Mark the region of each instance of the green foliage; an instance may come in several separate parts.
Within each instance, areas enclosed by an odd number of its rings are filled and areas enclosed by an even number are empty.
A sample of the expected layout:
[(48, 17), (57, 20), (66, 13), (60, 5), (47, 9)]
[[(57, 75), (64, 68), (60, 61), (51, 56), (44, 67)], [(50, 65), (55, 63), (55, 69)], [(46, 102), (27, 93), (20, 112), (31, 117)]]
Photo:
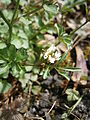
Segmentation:
[(50, 75), (50, 71), (48, 66), (47, 68), (43, 69), (40, 74), (41, 75), (43, 76), (43, 79), (47, 79)]
[(8, 32), (8, 27), (4, 20), (1, 18), (0, 19), (0, 34), (3, 34)]
[(40, 93), (41, 87), (39, 86), (33, 86), (32, 88), (32, 92), (34, 95), (38, 95)]
[(79, 92), (73, 89), (67, 89), (66, 92), (67, 96), (67, 100), (70, 101), (74, 101), (79, 99)]
[(11, 86), (11, 84), (6, 81), (5, 81), (1, 79), (0, 80), (0, 93), (6, 93), (8, 91)]
[(77, 5), (81, 5), (87, 2), (84, 0), (65, 0), (65, 4), (62, 6), (61, 11), (62, 13), (69, 12), (73, 12), (74, 11), (74, 7)]
[[(88, 8), (87, 3), (83, 0), (64, 0), (64, 4), (62, 5), (58, 2), (60, 1), (46, 0), (40, 0), (38, 3), (37, 0), (30, 0), (30, 2), (27, 0), (0, 0), (0, 94), (5, 93), (10, 89), (11, 85), (7, 80), (10, 74), (18, 80), (21, 84), (22, 88), (23, 88), (25, 93), (28, 93), (30, 87), (32, 88), (31, 91), (34, 95), (36, 95), (40, 94), (41, 89), (42, 89), (38, 80), (44, 79), (48, 79), (50, 75), (51, 70), (55, 70), (58, 74), (58, 75), (62, 76), (69, 81), (70, 81), (71, 77), (71, 72), (75, 72), (79, 71), (80, 73), (80, 69), (72, 67), (68, 64), (63, 64), (65, 60), (68, 53), (72, 48), (73, 44), (72, 39), (74, 38), (70, 35), (75, 32), (71, 32), (71, 34), (67, 33), (66, 34), (63, 18), (64, 20), (64, 15), (65, 15), (70, 12), (75, 12), (75, 6), (84, 4), (86, 8), (86, 12), (87, 18), (88, 20)], [(67, 89), (66, 90), (65, 93), (67, 97), (68, 102), (75, 101), (73, 102), (78, 101), (72, 107), (64, 106), (67, 108), (65, 113), (61, 115), (61, 119), (65, 120), (69, 120), (69, 116), (73, 111), (77, 105), (78, 105), (82, 98), (77, 90), (69, 88), (63, 90)], [(62, 43), (65, 47), (66, 48), (64, 51), (59, 49), (58, 45)], [(58, 22), (57, 17), (59, 15), (62, 17), (58, 19), (60, 19), (61, 23)]]
[(67, 113), (63, 113), (61, 117), (62, 120), (65, 120), (63, 119), (68, 120), (70, 120), (68, 118), (68, 114)]
[(11, 0), (0, 0), (0, 2), (5, 4), (8, 5), (11, 3)]
[[(9, 73), (20, 81), (22, 85), (22, 87), (26, 87), (26, 84), (32, 82), (32, 83), (38, 80), (38, 75), (42, 75), (43, 79), (47, 79), (49, 77), (51, 69), (55, 68), (59, 74), (63, 76), (67, 79), (70, 80), (70, 78), (67, 71), (71, 71), (72, 72), (79, 69), (62, 67), (60, 69), (60, 64), (64, 61), (68, 52), (72, 47), (72, 40), (70, 35), (68, 35), (64, 29), (64, 27), (55, 21), (57, 15), (62, 13), (63, 12), (67, 12), (69, 9), (69, 5), (74, 6), (74, 1), (69, 3), (68, 5), (66, 1), (67, 6), (62, 6), (62, 9), (60, 9), (59, 5), (57, 2), (49, 1), (50, 0), (41, 1), (38, 3), (36, 3), (32, 0), (31, 3), (27, 3), (29, 2), (25, 0), (16, 0), (14, 1), (15, 7), (14, 5), (15, 9), (14, 10), (10, 8), (9, 7), (10, 3), (12, 4), (14, 3), (10, 0), (0, 0), (1, 3), (5, 4), (5, 9), (0, 9), (0, 77), (1, 79), (8, 78)], [(47, 50), (46, 49), (51, 46), (47, 43), (45, 48), (43, 44), (39, 46), (38, 41), (42, 43), (42, 41), (45, 37), (43, 36), (46, 34), (53, 35), (57, 35), (57, 41), (55, 44), (56, 48), (59, 43), (63, 43), (67, 48), (67, 50), (63, 54), (59, 53), (60, 54), (60, 58), (57, 62), (53, 64), (49, 61), (43, 58), (44, 54), (43, 53), (43, 48), (45, 52)], [(36, 94), (36, 89), (40, 90), (41, 89), (36, 86), (37, 87), (33, 88), (33, 93)], [(48, 56), (48, 58), (53, 58), (54, 54), (58, 55), (57, 54), (57, 50), (55, 50), (56, 53), (53, 53), (52, 56)]]
[(57, 14), (58, 12), (57, 6), (55, 5), (45, 5), (47, 4), (43, 5), (45, 11), (46, 11), (53, 14)]

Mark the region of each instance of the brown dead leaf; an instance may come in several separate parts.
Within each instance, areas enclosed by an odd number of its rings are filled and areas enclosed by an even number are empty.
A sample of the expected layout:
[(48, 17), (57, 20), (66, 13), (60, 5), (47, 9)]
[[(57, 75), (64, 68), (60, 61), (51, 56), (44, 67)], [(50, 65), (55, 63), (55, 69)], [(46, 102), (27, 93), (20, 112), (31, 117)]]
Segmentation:
[(66, 52), (68, 50), (66, 46), (62, 43), (61, 43), (57, 46), (61, 51)]
[(72, 19), (70, 19), (67, 21), (66, 22), (69, 27), (70, 28), (74, 30), (75, 28), (76, 30), (77, 25), (75, 21)]
[(58, 42), (56, 38), (52, 35), (48, 34), (45, 34), (44, 36), (44, 40), (38, 40), (37, 45), (41, 46), (46, 47), (49, 45), (54, 44)]
[(76, 31), (76, 35), (77, 33), (80, 37), (81, 36), (82, 39), (84, 39), (88, 36), (90, 36), (90, 22), (87, 22), (82, 28)]
[(74, 82), (81, 83), (83, 85), (85, 85), (87, 82), (88, 70), (86, 65), (86, 61), (85, 61), (83, 52), (79, 46), (77, 46), (75, 47), (76, 51), (77, 58), (76, 61), (76, 67), (81, 69), (81, 72), (74, 72), (71, 78)]
[(0, 10), (4, 9), (5, 8), (5, 4), (4, 4), (0, 2)]

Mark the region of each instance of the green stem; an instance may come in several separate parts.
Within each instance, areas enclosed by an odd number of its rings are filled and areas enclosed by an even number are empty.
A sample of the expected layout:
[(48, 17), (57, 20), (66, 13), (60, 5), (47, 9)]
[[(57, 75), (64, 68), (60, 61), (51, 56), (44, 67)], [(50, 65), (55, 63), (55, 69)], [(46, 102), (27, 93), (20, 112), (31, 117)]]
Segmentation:
[(28, 16), (26, 15), (31, 15), (36, 13), (42, 9), (43, 9), (43, 5), (46, 4), (48, 5), (49, 4), (53, 1), (51, 0), (48, 2), (49, 1), (44, 1), (44, 3), (39, 7), (32, 11), (26, 13), (19, 17), (19, 18), (24, 17)]
[(13, 15), (11, 21), (12, 26), (14, 21), (14, 20), (18, 9), (20, 0), (18, 0), (16, 3), (16, 7)]
[(40, 6), (40, 7), (36, 9), (25, 14), (20, 17), (26, 17), (28, 15), (34, 14), (38, 11), (42, 9), (42, 6)]
[(16, 14), (19, 6), (19, 1), (21, 0), (18, 0), (16, 3), (16, 7), (13, 15), (10, 23), (11, 25), (11, 27), (9, 31), (10, 35), (9, 33), (9, 44), (11, 42), (12, 32), (13, 23), (15, 19)]
[(60, 12), (63, 13), (67, 12), (69, 10), (77, 5), (80, 5), (85, 3), (85, 0), (81, 0), (83, 1), (79, 1), (72, 4), (68, 7), (65, 9), (64, 8), (65, 6), (61, 8)]
[(1, 18), (5, 21), (9, 28), (11, 27), (10, 23), (9, 22), (4, 15), (0, 9), (0, 14)]
[(86, 0), (85, 5), (86, 17), (87, 21), (89, 21), (90, 20), (89, 13), (88, 0)]
[(16, 6), (13, 16), (10, 23), (9, 21), (8, 21), (0, 9), (0, 14), (1, 18), (5, 21), (9, 28), (9, 33), (8, 46), (10, 44), (11, 40), (12, 32), (13, 22), (15, 18), (16, 13), (19, 6), (19, 1), (21, 0), (18, 0), (16, 4)]
[(4, 57), (4, 56), (0, 54), (0, 57), (3, 59), (1, 60), (8, 61), (8, 59)]
[[(0, 9), (0, 14), (1, 18), (5, 21), (9, 28), (9, 38), (10, 39), (12, 29), (12, 27), (8, 20), (6, 18), (1, 10)], [(10, 40), (8, 42), (9, 45), (10, 41)]]

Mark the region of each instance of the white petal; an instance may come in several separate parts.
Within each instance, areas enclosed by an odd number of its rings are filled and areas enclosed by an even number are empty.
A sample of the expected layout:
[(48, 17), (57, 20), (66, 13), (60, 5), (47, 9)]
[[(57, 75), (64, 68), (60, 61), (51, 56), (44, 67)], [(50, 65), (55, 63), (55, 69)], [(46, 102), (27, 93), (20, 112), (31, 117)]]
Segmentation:
[(49, 52), (49, 53), (55, 51), (56, 49), (55, 45), (53, 43), (50, 48), (46, 50)]
[(61, 53), (57, 51), (55, 53), (55, 59), (58, 60), (60, 59)]
[(44, 55), (44, 59), (47, 59), (48, 57), (48, 53), (47, 51)]
[(52, 64), (53, 63), (55, 62), (55, 58), (53, 58), (50, 54), (49, 56), (49, 60)]

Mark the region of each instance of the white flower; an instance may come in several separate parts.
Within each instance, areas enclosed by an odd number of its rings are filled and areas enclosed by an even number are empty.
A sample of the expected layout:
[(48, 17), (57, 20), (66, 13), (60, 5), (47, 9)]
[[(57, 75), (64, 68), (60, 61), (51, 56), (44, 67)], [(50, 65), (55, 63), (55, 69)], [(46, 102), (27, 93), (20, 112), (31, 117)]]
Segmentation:
[(57, 49), (53, 43), (50, 48), (48, 48), (46, 52), (45, 52), (43, 57), (45, 58), (43, 59), (47, 59), (50, 63), (54, 63), (55, 61), (60, 59), (61, 55), (61, 53), (58, 48)]
[(56, 50), (56, 48), (54, 44), (52, 44), (50, 48), (46, 49), (48, 50), (46, 51), (50, 53)]
[(60, 59), (61, 55), (62, 54), (58, 51), (56, 51), (55, 54), (55, 59), (58, 60)]
[(56, 49), (55, 45), (52, 44), (50, 48), (48, 48), (44, 55), (44, 59), (47, 59), (49, 55), (50, 53), (51, 55), (53, 51), (54, 52)]
[(50, 63), (54, 63), (55, 62), (55, 58), (53, 58), (50, 54), (49, 56), (48, 60), (49, 58)]
[(48, 57), (48, 53), (47, 51), (44, 55), (44, 59), (47, 59)]

